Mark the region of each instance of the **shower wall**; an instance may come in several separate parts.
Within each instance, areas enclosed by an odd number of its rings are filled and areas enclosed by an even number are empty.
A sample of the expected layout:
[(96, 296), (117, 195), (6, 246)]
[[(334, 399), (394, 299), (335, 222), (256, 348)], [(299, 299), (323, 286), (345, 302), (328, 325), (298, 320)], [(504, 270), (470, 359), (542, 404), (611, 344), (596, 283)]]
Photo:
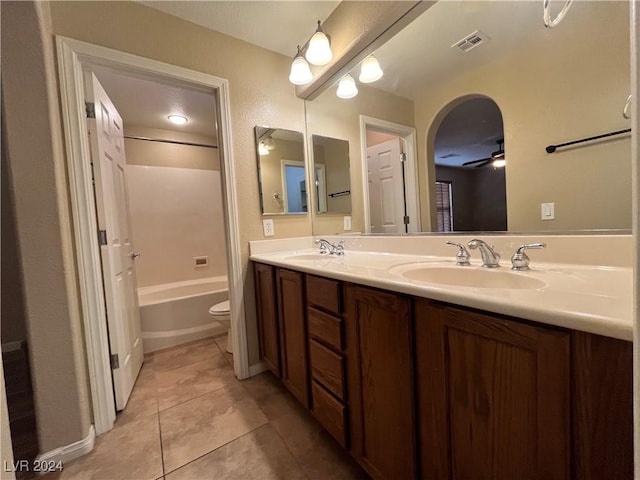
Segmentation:
[[(222, 199), (222, 182), (217, 149), (126, 139), (125, 152), (127, 159), (127, 178), (134, 247), (141, 255), (137, 260), (137, 287), (226, 275), (227, 270)], [(174, 132), (125, 126), (125, 135), (140, 136), (215, 144), (215, 138), (181, 134)], [(196, 266), (196, 257), (208, 257), (208, 266)]]

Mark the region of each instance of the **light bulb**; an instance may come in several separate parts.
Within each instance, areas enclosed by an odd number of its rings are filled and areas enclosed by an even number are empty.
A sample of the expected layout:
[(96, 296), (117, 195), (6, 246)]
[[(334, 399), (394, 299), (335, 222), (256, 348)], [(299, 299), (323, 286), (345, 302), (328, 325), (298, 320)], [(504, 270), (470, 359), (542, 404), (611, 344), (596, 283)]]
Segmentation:
[(329, 40), (326, 34), (323, 32), (320, 21), (318, 21), (318, 27), (316, 31), (309, 41), (308, 47), (305, 56), (308, 62), (314, 65), (320, 66), (328, 64), (332, 60), (333, 56)]
[(177, 125), (183, 125), (187, 123), (188, 122), (188, 118), (182, 115), (174, 114), (172, 114), (167, 117), (169, 121)]
[(338, 97), (346, 99), (355, 97), (358, 93), (358, 90), (355, 81), (351, 75), (347, 73), (340, 81), (336, 93)]
[(365, 83), (369, 83), (374, 82), (378, 80), (383, 77), (383, 72), (377, 60), (372, 54), (363, 61), (359, 78), (360, 82)]
[(269, 149), (265, 146), (263, 142), (260, 142), (258, 146), (258, 152), (260, 156), (264, 156), (269, 154)]
[(506, 164), (506, 160), (502, 159), (497, 159), (499, 160), (495, 160), (492, 162), (492, 166), (498, 168), (504, 167)]
[(289, 80), (292, 84), (297, 85), (304, 85), (308, 83), (312, 80), (313, 76), (308, 63), (302, 55), (298, 45), (298, 53), (292, 62)]

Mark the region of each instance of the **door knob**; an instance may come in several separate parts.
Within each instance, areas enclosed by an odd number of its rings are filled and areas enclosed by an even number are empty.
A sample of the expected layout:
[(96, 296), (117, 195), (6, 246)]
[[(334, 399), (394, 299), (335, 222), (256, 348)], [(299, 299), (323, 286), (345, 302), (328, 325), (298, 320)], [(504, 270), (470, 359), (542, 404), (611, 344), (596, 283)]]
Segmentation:
[(134, 260), (139, 257), (140, 257), (141, 253), (137, 252), (131, 252), (129, 255), (132, 260)]

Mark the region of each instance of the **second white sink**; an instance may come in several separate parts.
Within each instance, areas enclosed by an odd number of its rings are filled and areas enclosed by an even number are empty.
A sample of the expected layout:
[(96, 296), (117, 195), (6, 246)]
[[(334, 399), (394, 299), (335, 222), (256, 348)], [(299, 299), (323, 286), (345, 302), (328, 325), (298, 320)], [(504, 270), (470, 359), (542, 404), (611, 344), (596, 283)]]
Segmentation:
[(413, 267), (409, 265), (404, 265), (390, 270), (390, 273), (397, 273), (408, 280), (420, 282), (444, 285), (479, 288), (510, 289), (538, 289), (546, 286), (545, 282), (537, 278), (530, 277), (525, 274), (499, 269), (489, 269), (474, 267), (433, 266), (417, 265)]

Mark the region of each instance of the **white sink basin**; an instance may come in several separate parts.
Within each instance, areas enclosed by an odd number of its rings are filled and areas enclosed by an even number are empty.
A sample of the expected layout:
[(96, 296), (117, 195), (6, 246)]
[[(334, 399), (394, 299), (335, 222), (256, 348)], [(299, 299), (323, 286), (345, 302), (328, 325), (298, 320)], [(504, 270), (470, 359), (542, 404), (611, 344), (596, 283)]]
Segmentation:
[(407, 280), (428, 283), (464, 287), (504, 289), (538, 289), (546, 286), (546, 282), (522, 273), (513, 272), (509, 270), (480, 268), (476, 267), (442, 266), (432, 266), (418, 265), (412, 268), (409, 264), (396, 269), (392, 269), (390, 273), (398, 273)]
[(335, 257), (328, 254), (310, 253), (308, 254), (298, 254), (292, 255), (285, 257), (286, 260), (299, 261), (312, 261), (325, 260), (329, 260)]

